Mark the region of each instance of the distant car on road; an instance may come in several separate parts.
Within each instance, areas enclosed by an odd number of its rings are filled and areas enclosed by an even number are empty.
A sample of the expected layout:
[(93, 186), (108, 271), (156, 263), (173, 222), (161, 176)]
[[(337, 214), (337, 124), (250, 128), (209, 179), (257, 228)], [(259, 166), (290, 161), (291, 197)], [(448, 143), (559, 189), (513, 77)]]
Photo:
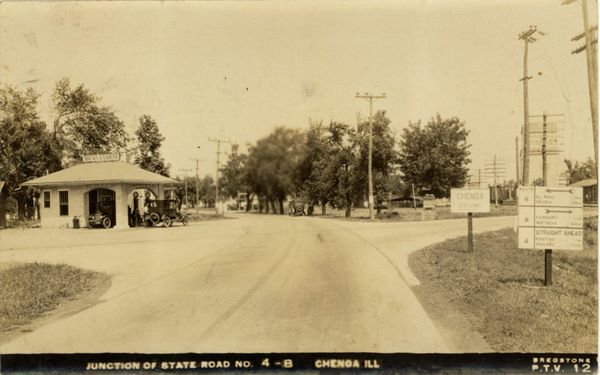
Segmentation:
[(294, 198), (288, 202), (288, 212), (289, 216), (303, 216), (307, 214), (307, 212), (305, 208), (305, 204), (304, 199), (300, 198)]

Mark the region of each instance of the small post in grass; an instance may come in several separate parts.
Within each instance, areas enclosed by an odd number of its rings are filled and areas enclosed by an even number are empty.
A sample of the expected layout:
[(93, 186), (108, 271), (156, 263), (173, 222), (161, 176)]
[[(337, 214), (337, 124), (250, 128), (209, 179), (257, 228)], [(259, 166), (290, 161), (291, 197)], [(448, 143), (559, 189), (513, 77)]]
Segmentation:
[(473, 243), (473, 212), (484, 213), (490, 212), (490, 190), (485, 188), (453, 188), (451, 191), (451, 213), (467, 213), (467, 222), (468, 226), (467, 241), (467, 245), (468, 252), (473, 252), (474, 248)]
[(545, 261), (545, 274), (544, 285), (547, 286), (551, 286), (552, 284), (552, 249), (545, 249), (544, 259)]
[(472, 222), (473, 220), (473, 216), (472, 212), (468, 212), (468, 252), (472, 252), (473, 250), (473, 226)]

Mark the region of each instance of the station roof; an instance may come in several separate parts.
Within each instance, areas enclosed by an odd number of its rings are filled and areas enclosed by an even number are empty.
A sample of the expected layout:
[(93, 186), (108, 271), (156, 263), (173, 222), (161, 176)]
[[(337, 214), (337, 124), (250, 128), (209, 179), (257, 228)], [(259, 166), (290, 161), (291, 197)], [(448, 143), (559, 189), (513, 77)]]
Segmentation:
[(586, 187), (593, 186), (597, 185), (597, 180), (595, 179), (584, 179), (586, 180), (582, 180), (569, 185), (569, 186), (578, 187)]
[(142, 169), (135, 165), (119, 161), (105, 162), (83, 163), (37, 178), (28, 181), (22, 184), (24, 186), (55, 186), (118, 183), (157, 184), (178, 184), (179, 181)]

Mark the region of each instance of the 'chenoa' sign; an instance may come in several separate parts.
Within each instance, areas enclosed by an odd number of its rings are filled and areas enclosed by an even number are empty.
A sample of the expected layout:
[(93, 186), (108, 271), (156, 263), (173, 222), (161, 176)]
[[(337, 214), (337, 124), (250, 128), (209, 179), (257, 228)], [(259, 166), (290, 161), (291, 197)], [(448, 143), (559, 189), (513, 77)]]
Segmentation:
[(119, 161), (121, 156), (117, 153), (110, 153), (108, 154), (93, 154), (83, 155), (83, 162), (87, 163), (100, 162), (106, 162)]
[(530, 249), (548, 249), (579, 250), (583, 249), (583, 192), (581, 187), (550, 187), (528, 186), (519, 188), (518, 192), (519, 204), (518, 211), (519, 233), (519, 248)]
[(475, 188), (471, 189), (467, 188), (455, 188), (451, 190), (451, 212), (456, 213), (481, 213), (490, 212), (490, 190), (485, 188)]

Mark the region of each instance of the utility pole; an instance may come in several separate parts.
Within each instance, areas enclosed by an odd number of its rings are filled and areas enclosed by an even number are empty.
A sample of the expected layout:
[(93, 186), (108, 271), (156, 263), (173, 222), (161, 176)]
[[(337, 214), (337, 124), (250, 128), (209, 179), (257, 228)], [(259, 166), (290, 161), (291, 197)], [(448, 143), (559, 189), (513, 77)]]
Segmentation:
[(495, 154), (492, 162), (486, 162), (484, 168), (487, 176), (493, 178), (494, 191), (495, 201), (495, 206), (498, 207), (498, 189), (497, 187), (499, 178), (504, 176), (506, 170), (505, 161), (498, 161)]
[(530, 148), (530, 155), (542, 155), (542, 177), (544, 186), (548, 186), (549, 181), (548, 176), (548, 170), (547, 155), (552, 154), (557, 154), (561, 152), (563, 144), (559, 134), (562, 130), (560, 125), (563, 120), (555, 120), (551, 122), (547, 121), (549, 117), (563, 117), (563, 114), (548, 114), (544, 111), (543, 115), (531, 115), (530, 118), (542, 118), (542, 123), (534, 122), (530, 127), (530, 134), (534, 139), (534, 147)]
[(178, 170), (184, 172), (184, 185), (185, 197), (185, 201), (186, 207), (189, 207), (188, 195), (187, 184), (187, 173), (188, 171), (192, 171), (192, 169), (180, 169)]
[[(586, 52), (586, 57), (588, 76), (588, 85), (590, 105), (594, 147), (594, 155), (596, 166), (598, 166), (598, 141), (597, 137), (598, 127), (598, 109), (597, 105), (598, 91), (597, 62), (597, 45), (598, 41), (597, 34), (598, 25), (590, 27), (588, 17), (588, 11), (587, 0), (581, 0), (584, 29), (583, 33), (579, 34), (570, 40), (577, 41), (584, 37), (585, 44), (572, 51), (572, 54), (577, 54), (585, 50)], [(569, 5), (577, 0), (566, 0), (561, 4)]]
[[(476, 183), (478, 188), (481, 188), (481, 169), (478, 169), (478, 170), (477, 174), (473, 173), (468, 176), (468, 182), (470, 186)], [(477, 180), (475, 180), (475, 176), (477, 176)]]
[(223, 140), (216, 138), (209, 138), (208, 141), (217, 143), (217, 150), (216, 155), (217, 153), (216, 170), (216, 184), (215, 207), (217, 215), (219, 215), (219, 180), (220, 160), (220, 156), (221, 152), (220, 149), (221, 143), (227, 143), (231, 144), (232, 143), (228, 140)]
[[(196, 162), (196, 198), (195, 205), (196, 215), (199, 215), (199, 163), (200, 161), (204, 161), (204, 159), (194, 158), (190, 159)], [(197, 146), (198, 151), (200, 148), (200, 146)]]
[(374, 212), (373, 208), (374, 204), (373, 190), (372, 167), (372, 156), (373, 140), (372, 131), (373, 103), (373, 99), (382, 99), (386, 98), (385, 92), (380, 95), (374, 95), (367, 93), (361, 94), (356, 92), (355, 98), (361, 98), (368, 99), (370, 107), (369, 122), (369, 141), (368, 164), (368, 172), (369, 204), (370, 220), (374, 220)]
[(516, 176), (515, 181), (516, 179), (517, 186), (520, 185), (520, 181), (521, 181), (519, 174), (519, 166), (520, 162), (519, 153), (519, 146), (518, 137), (515, 138), (516, 161), (516, 165), (515, 163), (516, 169)]
[(536, 26), (530, 26), (529, 30), (522, 32), (518, 38), (524, 41), (524, 56), (523, 77), (519, 80), (523, 82), (524, 108), (523, 141), (523, 168), (522, 185), (529, 185), (529, 114), (528, 91), (528, 80), (533, 78), (532, 76), (528, 76), (528, 48), (529, 44), (535, 42), (537, 39), (533, 36), (537, 33), (544, 35), (542, 31), (537, 30)]
[(543, 116), (543, 120), (542, 141), (541, 149), (542, 157), (542, 170), (543, 186), (548, 186), (547, 157), (546, 153), (547, 133), (547, 116), (544, 112)]

